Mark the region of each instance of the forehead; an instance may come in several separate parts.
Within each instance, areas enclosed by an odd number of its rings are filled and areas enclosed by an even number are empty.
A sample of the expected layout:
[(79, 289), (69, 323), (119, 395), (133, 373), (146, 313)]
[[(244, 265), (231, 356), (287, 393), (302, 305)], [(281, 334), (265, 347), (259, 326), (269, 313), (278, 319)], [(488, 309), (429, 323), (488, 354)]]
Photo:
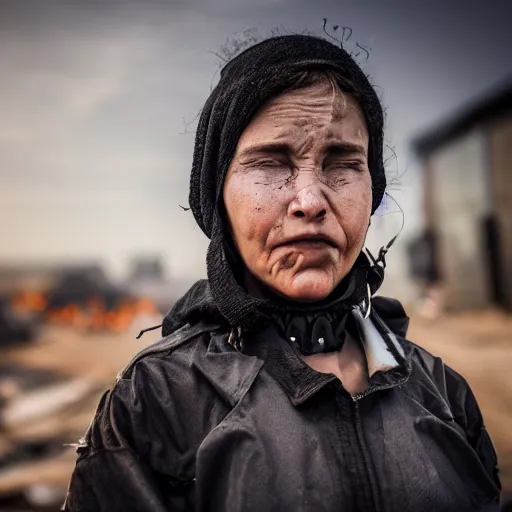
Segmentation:
[(336, 139), (361, 143), (369, 141), (365, 118), (362, 109), (355, 97), (351, 94), (343, 92), (332, 84), (327, 79), (314, 85), (284, 93), (274, 98), (262, 107), (243, 132), (239, 142), (239, 147), (270, 140), (291, 140), (295, 138)]

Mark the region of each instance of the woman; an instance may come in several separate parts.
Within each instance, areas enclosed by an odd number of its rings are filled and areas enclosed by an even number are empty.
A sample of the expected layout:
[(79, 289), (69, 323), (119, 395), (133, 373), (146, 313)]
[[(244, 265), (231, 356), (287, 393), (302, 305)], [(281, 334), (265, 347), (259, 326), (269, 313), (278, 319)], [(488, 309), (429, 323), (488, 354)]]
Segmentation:
[(476, 402), (465, 380), (438, 359), (404, 339), (408, 319), (397, 301), (372, 298), (383, 278), (383, 263), (366, 258), (363, 248), (371, 216), (383, 197), (386, 183), (382, 161), (383, 119), (381, 104), (365, 75), (344, 50), (318, 37), (293, 35), (268, 39), (246, 50), (228, 63), (202, 112), (197, 132), (190, 186), (190, 205), (198, 224), (211, 240), (207, 257), (208, 280), (196, 283), (163, 321), (163, 340), (138, 355), (119, 377), (115, 387), (102, 399), (92, 425), (81, 442), (66, 505), (68, 511), (289, 511), (497, 511), (499, 494), (495, 454)]

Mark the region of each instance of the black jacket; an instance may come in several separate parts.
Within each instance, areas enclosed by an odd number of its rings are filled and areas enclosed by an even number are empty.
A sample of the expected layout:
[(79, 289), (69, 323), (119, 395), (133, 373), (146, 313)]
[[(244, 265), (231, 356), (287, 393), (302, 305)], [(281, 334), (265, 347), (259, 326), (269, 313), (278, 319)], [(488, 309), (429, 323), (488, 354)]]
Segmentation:
[[(437, 358), (402, 338), (407, 318), (395, 301), (375, 299), (373, 321), (383, 331), (387, 325), (398, 335), (389, 337), (403, 357), (402, 364), (373, 373), (368, 390), (353, 399), (334, 376), (318, 373), (303, 363), (290, 344), (282, 340), (271, 327), (246, 338), (243, 353), (230, 346), (226, 328), (197, 319), (176, 330), (176, 319), (188, 316), (175, 313), (164, 325), (164, 332), (174, 332), (142, 352), (121, 372), (113, 389), (102, 397), (95, 418), (78, 448), (78, 458), (65, 506), (66, 511), (137, 511), (152, 512), (175, 511), (318, 511), (441, 512), (498, 511), (499, 494), (496, 455), (473, 394), (464, 379)], [(201, 318), (208, 319), (207, 302), (201, 298)]]

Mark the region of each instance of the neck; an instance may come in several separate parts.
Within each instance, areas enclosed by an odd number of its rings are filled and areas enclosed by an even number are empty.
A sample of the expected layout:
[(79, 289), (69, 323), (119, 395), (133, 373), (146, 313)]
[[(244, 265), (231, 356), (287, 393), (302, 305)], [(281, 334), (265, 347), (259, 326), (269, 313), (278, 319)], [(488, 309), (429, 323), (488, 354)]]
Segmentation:
[(325, 353), (318, 353), (310, 355), (301, 355), (301, 357), (306, 364), (315, 370), (321, 373), (331, 373), (337, 376), (342, 383), (344, 388), (353, 396), (365, 390), (368, 386), (369, 376), (365, 353), (360, 341), (349, 335), (339, 350)]

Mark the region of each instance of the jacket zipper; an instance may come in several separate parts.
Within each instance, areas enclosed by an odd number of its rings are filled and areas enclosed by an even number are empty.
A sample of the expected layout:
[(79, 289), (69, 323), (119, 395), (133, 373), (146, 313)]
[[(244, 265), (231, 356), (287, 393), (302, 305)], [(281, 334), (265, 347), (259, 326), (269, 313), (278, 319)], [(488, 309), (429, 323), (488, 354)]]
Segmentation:
[[(371, 495), (375, 512), (379, 512), (382, 508), (382, 497), (373, 468), (371, 457), (366, 445), (362, 426), (360, 418), (359, 401), (371, 394), (375, 392), (402, 386), (408, 380), (409, 374), (398, 382), (383, 385), (370, 387), (363, 391), (353, 396), (349, 395), (354, 403), (355, 421), (357, 434), (366, 469), (370, 482)], [(380, 328), (376, 326), (382, 337), (387, 336), (389, 339), (389, 335), (385, 329), (382, 333), (382, 324)], [(377, 316), (380, 325), (382, 323)]]
[(380, 493), (376, 483), (376, 480), (372, 465), (370, 456), (364, 440), (363, 431), (360, 419), (359, 408), (359, 402), (357, 398), (353, 396), (354, 407), (355, 405), (356, 429), (359, 443), (363, 457), (366, 470), (369, 480), (371, 496), (373, 503), (374, 512), (380, 512)]
[(399, 386), (408, 379), (406, 378), (402, 382), (391, 384), (371, 387), (351, 397), (354, 404), (356, 429), (359, 443), (363, 456), (365, 466), (369, 479), (371, 494), (375, 512), (379, 512), (381, 508), (382, 497), (376, 481), (370, 454), (365, 443), (363, 430), (360, 418), (359, 403), (362, 399), (375, 392)]

